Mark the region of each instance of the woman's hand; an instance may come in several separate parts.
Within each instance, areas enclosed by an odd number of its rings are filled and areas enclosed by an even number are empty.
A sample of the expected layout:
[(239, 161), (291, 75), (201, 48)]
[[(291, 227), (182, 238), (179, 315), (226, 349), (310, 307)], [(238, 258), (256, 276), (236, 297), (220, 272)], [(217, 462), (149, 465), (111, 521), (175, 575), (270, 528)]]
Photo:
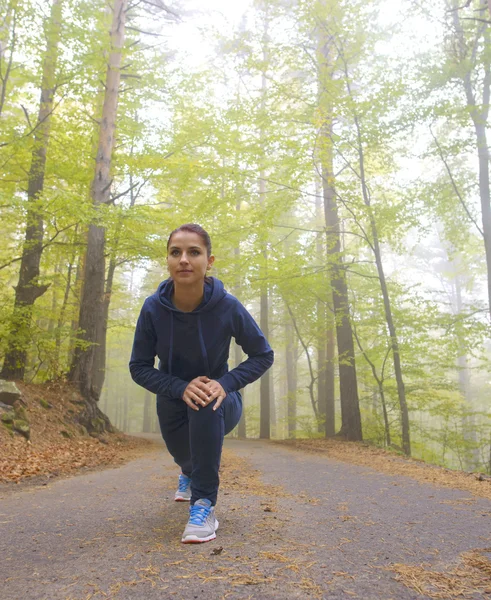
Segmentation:
[(214, 400), (217, 400), (212, 410), (217, 410), (226, 396), (226, 393), (220, 383), (216, 380), (212, 380), (205, 376), (200, 376), (191, 381), (186, 388), (183, 394), (183, 400), (188, 406), (194, 410), (199, 410), (199, 406), (205, 407)]
[(184, 392), (182, 398), (187, 405), (194, 410), (199, 410), (199, 406), (206, 406), (211, 400), (212, 391), (207, 383), (211, 380), (203, 375), (194, 379), (189, 383)]
[(214, 411), (217, 410), (226, 396), (226, 393), (223, 388), (221, 384), (217, 381), (208, 379), (208, 386), (211, 392), (210, 402), (216, 398), (216, 402), (213, 408)]

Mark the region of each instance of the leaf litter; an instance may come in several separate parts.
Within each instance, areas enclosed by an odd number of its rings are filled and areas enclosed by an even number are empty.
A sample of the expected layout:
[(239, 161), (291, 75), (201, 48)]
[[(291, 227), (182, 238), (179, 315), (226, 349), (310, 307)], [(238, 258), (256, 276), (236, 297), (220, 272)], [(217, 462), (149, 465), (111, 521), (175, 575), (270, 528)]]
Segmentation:
[(18, 383), (24, 403), (31, 430), (30, 442), (21, 436), (14, 435), (0, 424), (0, 483), (19, 483), (34, 477), (49, 479), (56, 476), (72, 474), (80, 470), (123, 463), (142, 455), (155, 448), (151, 442), (126, 435), (120, 432), (105, 434), (96, 438), (92, 437), (85, 432), (77, 421), (77, 417), (83, 407), (81, 398), (73, 387), (68, 384), (55, 383), (39, 385)]
[(491, 548), (484, 548), (462, 553), (458, 565), (443, 571), (432, 570), (423, 565), (413, 565), (395, 564), (387, 568), (396, 573), (396, 580), (402, 582), (406, 587), (410, 588), (427, 597), (438, 600), (450, 600), (458, 598), (475, 597), (475, 593), (491, 594), (491, 562), (485, 554), (491, 553)]

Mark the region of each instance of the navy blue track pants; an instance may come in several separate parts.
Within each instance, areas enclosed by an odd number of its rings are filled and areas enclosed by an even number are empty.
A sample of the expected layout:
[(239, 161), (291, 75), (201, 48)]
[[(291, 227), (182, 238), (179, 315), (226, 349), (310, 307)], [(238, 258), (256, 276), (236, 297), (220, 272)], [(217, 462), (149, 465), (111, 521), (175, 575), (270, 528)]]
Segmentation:
[(216, 411), (212, 411), (215, 401), (204, 407), (200, 407), (199, 411), (191, 410), (182, 399), (168, 399), (157, 396), (157, 411), (161, 432), (168, 450), (185, 475), (191, 478), (191, 504), (200, 499), (209, 499), (215, 506), (217, 498), (219, 483), (219, 469), (224, 436), (233, 430), (240, 420), (242, 409), (242, 399), (239, 392), (230, 392)]

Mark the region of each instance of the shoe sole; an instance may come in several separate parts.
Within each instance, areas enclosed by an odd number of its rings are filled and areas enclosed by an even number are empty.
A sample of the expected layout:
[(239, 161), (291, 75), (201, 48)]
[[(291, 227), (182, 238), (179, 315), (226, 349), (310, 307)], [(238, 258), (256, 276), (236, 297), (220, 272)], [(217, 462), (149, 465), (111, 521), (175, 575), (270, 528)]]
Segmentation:
[(219, 525), (218, 521), (215, 521), (215, 532), (209, 536), (208, 536), (204, 538), (199, 538), (198, 536), (194, 535), (189, 535), (184, 538), (182, 538), (181, 542), (184, 543), (204, 543), (216, 539), (216, 529), (217, 531)]
[(190, 498), (186, 498), (178, 496), (176, 498), (175, 496), (175, 501), (178, 502), (190, 502)]

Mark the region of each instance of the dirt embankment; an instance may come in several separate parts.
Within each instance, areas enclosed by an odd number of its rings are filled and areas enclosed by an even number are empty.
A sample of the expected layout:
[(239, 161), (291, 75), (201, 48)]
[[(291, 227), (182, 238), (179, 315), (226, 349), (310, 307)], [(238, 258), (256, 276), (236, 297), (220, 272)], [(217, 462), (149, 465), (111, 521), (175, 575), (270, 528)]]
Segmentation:
[[(0, 483), (16, 482), (35, 477), (52, 477), (67, 474), (86, 469), (123, 463), (153, 448), (150, 442), (125, 435), (119, 432), (92, 437), (78, 422), (77, 418), (83, 407), (83, 400), (73, 387), (67, 384), (51, 384), (39, 385), (18, 383), (17, 385), (22, 394), (22, 409), (29, 426), (28, 439), (23, 435), (8, 427), (8, 423), (0, 422)], [(8, 409), (2, 409), (0, 413), (5, 415)]]

